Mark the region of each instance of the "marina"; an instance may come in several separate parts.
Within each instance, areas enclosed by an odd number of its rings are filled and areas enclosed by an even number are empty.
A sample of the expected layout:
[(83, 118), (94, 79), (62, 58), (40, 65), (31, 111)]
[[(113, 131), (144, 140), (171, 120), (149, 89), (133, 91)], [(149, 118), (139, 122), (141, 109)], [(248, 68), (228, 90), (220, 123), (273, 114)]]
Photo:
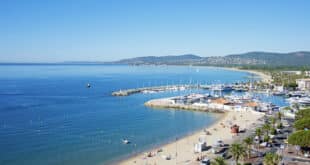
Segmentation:
[(128, 96), (130, 95), (139, 93), (148, 94), (163, 92), (168, 91), (181, 91), (195, 89), (200, 89), (209, 90), (217, 92), (229, 92), (234, 90), (237, 91), (242, 91), (244, 92), (249, 90), (249, 85), (245, 84), (247, 83), (240, 84), (237, 83), (233, 84), (226, 85), (222, 84), (213, 84), (209, 85), (205, 84), (198, 84), (192, 85), (194, 84), (176, 85), (159, 86), (151, 87), (137, 88), (133, 89), (129, 89), (121, 90), (113, 92), (112, 93), (113, 96)]

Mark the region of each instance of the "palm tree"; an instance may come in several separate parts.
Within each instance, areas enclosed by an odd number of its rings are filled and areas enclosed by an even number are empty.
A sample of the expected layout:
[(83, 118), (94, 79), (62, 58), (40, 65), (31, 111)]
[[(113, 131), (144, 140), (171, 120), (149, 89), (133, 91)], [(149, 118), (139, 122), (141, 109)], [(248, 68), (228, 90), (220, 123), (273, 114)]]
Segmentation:
[(257, 128), (255, 131), (255, 135), (258, 136), (259, 140), (262, 135), (262, 129), (261, 128)]
[(262, 135), (262, 131), (261, 128), (257, 128), (255, 132), (255, 135), (260, 137)]
[(270, 120), (272, 124), (272, 128), (275, 128), (276, 119), (273, 117), (271, 117)]
[(266, 124), (264, 124), (262, 128), (267, 134), (268, 135), (269, 134), (270, 126), (267, 122)]
[(211, 165), (226, 165), (225, 161), (223, 157), (217, 157), (214, 159), (215, 160), (211, 162)]
[(251, 146), (253, 143), (253, 138), (252, 137), (248, 137), (244, 139), (243, 142), (245, 143), (247, 150), (248, 154), (247, 152), (248, 160), (251, 156)]
[[(262, 132), (261, 128), (257, 128), (255, 132), (255, 134), (258, 138), (258, 142), (260, 142), (261, 136), (262, 136)], [(259, 143), (257, 144), (259, 147)], [(256, 147), (257, 149), (257, 146)]]
[(282, 158), (278, 155), (274, 153), (267, 153), (264, 157), (264, 165), (278, 165), (281, 159)]
[(281, 121), (282, 117), (282, 116), (281, 112), (278, 112), (277, 115), (278, 120)]
[(232, 144), (229, 150), (231, 153), (235, 161), (236, 165), (238, 165), (238, 162), (240, 158), (243, 158), (246, 152), (244, 148), (241, 144), (237, 143), (233, 143), (235, 144)]

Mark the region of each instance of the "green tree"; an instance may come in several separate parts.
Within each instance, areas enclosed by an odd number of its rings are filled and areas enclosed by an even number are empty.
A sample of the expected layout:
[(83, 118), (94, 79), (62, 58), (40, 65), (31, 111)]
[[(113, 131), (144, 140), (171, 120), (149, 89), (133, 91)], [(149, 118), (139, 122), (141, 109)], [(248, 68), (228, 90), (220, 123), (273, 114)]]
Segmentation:
[(277, 124), (277, 128), (279, 129), (283, 128), (283, 124), (281, 122)]
[(266, 124), (264, 124), (262, 128), (267, 134), (268, 135), (271, 127), (270, 126), (267, 122)]
[(215, 160), (211, 162), (211, 165), (226, 165), (225, 161), (223, 157), (217, 157), (214, 159)]
[(246, 146), (247, 150), (247, 152), (248, 160), (251, 156), (251, 147), (253, 143), (253, 138), (252, 137), (248, 137), (243, 140), (243, 141)]
[(280, 122), (282, 118), (282, 113), (280, 112), (278, 112), (277, 114), (277, 118)]
[(259, 137), (262, 135), (262, 131), (261, 128), (257, 128), (255, 131), (255, 135)]
[(299, 120), (303, 118), (310, 118), (310, 108), (306, 109), (300, 110), (295, 114), (295, 120)]
[(271, 136), (272, 135), (276, 135), (277, 132), (275, 128), (271, 128), (270, 131)]
[(293, 145), (297, 145), (301, 147), (308, 147), (309, 149), (310, 145), (310, 130), (304, 131), (306, 130), (302, 130), (298, 131), (290, 135), (288, 139), (288, 143)]
[(243, 158), (246, 153), (245, 149), (244, 148), (241, 144), (237, 143), (235, 143), (231, 145), (229, 149), (229, 150), (231, 153), (235, 161), (236, 165), (237, 165), (240, 158)]
[(263, 141), (265, 142), (269, 142), (270, 139), (269, 135), (265, 134), (267, 135), (264, 135), (264, 137)]
[(271, 116), (270, 121), (272, 125), (272, 128), (275, 128), (276, 119), (273, 117), (272, 118)]
[(306, 128), (310, 129), (310, 118), (303, 118), (301, 119), (300, 119), (294, 122), (294, 127), (298, 130), (304, 130)]
[(281, 159), (282, 158), (278, 155), (274, 153), (269, 153), (271, 152), (267, 153), (264, 157), (264, 162), (263, 160), (264, 165), (278, 165)]

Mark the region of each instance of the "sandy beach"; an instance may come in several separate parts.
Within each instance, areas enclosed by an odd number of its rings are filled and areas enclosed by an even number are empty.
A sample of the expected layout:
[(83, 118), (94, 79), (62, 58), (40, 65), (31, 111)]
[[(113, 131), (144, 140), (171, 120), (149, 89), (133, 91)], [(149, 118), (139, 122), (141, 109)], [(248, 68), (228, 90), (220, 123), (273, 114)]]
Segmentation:
[(229, 70), (238, 71), (247, 72), (253, 74), (254, 74), (260, 77), (263, 82), (267, 82), (267, 83), (272, 81), (272, 80), (271, 76), (260, 71), (252, 70), (246, 70), (233, 67), (234, 68), (226, 67), (221, 67), (221, 68)]
[[(189, 136), (180, 139), (176, 141), (140, 154), (127, 160), (125, 160), (119, 163), (121, 165), (147, 165), (145, 164), (154, 165), (191, 164), (199, 164), (199, 162), (195, 160), (199, 156), (205, 155), (209, 158), (213, 158), (217, 155), (212, 154), (210, 150), (205, 151), (201, 153), (194, 153), (194, 145), (198, 142), (199, 138), (205, 140), (208, 146), (211, 146), (216, 143), (217, 140), (222, 140), (226, 144), (230, 144), (235, 141), (243, 137), (244, 132), (238, 135), (238, 136), (231, 133), (230, 130), (230, 126), (234, 124), (239, 125), (241, 130), (246, 129), (246, 133), (253, 132), (256, 127), (262, 123), (259, 119), (263, 117), (263, 114), (255, 112), (249, 111), (247, 112), (227, 112), (215, 123)], [(209, 131), (212, 135), (206, 135), (205, 130)], [(168, 156), (172, 158), (169, 160), (163, 159)], [(148, 154), (151, 152), (152, 157), (148, 157)], [(159, 152), (159, 150), (163, 150)]]
[[(121, 165), (167, 165), (182, 164), (195, 165), (200, 163), (195, 159), (200, 156), (206, 156), (209, 158), (214, 158), (218, 155), (212, 154), (210, 150), (205, 151), (201, 153), (194, 153), (194, 145), (198, 143), (199, 139), (204, 139), (207, 143), (208, 146), (212, 146), (214, 144), (219, 140), (223, 140), (225, 144), (230, 144), (236, 141), (240, 140), (244, 137), (244, 133), (239, 134), (238, 136), (231, 133), (230, 128), (231, 125), (236, 124), (240, 127), (241, 131), (243, 129), (247, 130), (247, 134), (250, 132), (254, 132), (255, 128), (262, 124), (261, 118), (265, 115), (264, 114), (252, 111), (244, 112), (227, 111), (223, 115), (217, 122), (193, 134), (180, 139), (176, 141), (153, 149), (130, 158), (119, 163)], [(262, 72), (257, 71), (253, 70), (242, 70), (238, 68), (216, 67), (214, 68), (218, 68), (237, 71), (248, 72), (254, 74), (258, 76), (265, 82), (269, 82), (272, 80), (270, 76)], [(168, 156), (172, 157), (169, 161), (164, 158)], [(205, 130), (211, 133), (211, 135), (206, 135)], [(151, 158), (147, 155), (151, 153)], [(160, 150), (162, 152), (157, 152)]]

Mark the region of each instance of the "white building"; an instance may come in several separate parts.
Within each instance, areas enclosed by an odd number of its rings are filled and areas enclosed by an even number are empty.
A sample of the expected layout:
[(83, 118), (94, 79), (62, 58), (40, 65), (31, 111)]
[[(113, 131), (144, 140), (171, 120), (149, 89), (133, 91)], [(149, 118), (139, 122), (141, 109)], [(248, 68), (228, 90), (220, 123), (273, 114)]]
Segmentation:
[(303, 73), (300, 71), (283, 71), (281, 72), (285, 74), (296, 75), (300, 75)]
[(310, 71), (305, 71), (305, 76), (310, 77)]
[(310, 78), (308, 79), (297, 79), (296, 82), (298, 86), (298, 89), (303, 90), (309, 90), (310, 88)]

